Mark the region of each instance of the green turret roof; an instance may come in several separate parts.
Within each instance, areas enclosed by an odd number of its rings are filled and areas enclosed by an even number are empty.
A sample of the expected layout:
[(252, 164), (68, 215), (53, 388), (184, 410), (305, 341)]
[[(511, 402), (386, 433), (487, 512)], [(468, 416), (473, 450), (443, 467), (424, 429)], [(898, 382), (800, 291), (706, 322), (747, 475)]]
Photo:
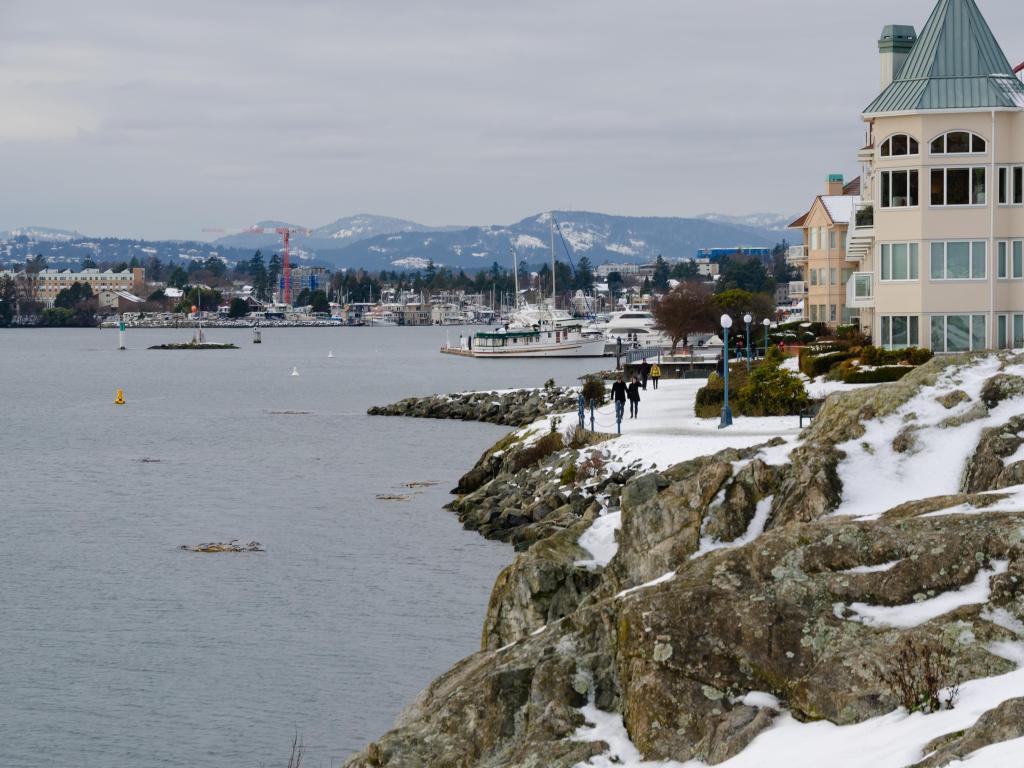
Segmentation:
[(1024, 108), (1024, 84), (1014, 74), (1010, 64), (977, 6), (973, 0), (939, 0), (927, 23), (896, 78), (865, 110), (865, 115), (930, 110)]

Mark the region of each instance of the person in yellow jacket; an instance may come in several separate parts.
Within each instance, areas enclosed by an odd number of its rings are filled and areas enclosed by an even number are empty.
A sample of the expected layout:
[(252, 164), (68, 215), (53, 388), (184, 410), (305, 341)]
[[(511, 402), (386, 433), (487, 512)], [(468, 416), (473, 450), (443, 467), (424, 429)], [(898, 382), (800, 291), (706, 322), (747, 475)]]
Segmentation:
[(650, 376), (652, 383), (653, 389), (656, 390), (658, 389), (658, 382), (661, 376), (661, 370), (659, 365), (656, 362), (652, 367), (650, 371)]

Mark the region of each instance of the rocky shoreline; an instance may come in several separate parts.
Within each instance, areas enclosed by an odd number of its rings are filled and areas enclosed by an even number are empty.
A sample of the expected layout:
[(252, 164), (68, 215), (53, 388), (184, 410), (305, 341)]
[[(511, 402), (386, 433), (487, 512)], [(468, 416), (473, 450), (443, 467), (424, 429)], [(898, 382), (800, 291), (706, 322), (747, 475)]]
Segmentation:
[[(1024, 468), (1024, 357), (965, 357), (932, 361), (896, 383), (832, 396), (798, 442), (723, 451), (656, 472), (614, 465), (603, 445), (562, 445), (546, 435), (520, 430), (499, 441), (460, 482), (451, 508), (467, 528), (514, 545), (521, 552), (496, 579), (481, 632), (481, 649), (431, 684), (400, 717), (392, 730), (346, 763), (351, 768), (424, 766), (569, 768), (600, 755), (606, 764), (622, 762), (607, 741), (580, 736), (597, 711), (612, 714), (644, 759), (719, 763), (739, 754), (768, 728), (827, 720), (845, 726), (889, 714), (905, 703), (886, 675), (903, 648), (938, 648), (954, 657), (958, 682), (1014, 674), (1018, 663), (992, 650), (1024, 641), (1024, 493), (1018, 489)], [(1024, 694), (987, 706), (985, 713), (922, 743), (916, 768), (939, 768), (984, 746), (1024, 736)], [(876, 476), (851, 477), (848, 463), (861, 453), (870, 468), (881, 454), (910, 466), (938, 443), (971, 448), (956, 475), (900, 503), (884, 494)], [(870, 510), (853, 517), (833, 514), (846, 504), (867, 497)], [(973, 600), (949, 600), (979, 584), (984, 587)], [(918, 616), (886, 621), (888, 614)]]
[(543, 388), (506, 391), (488, 391), (406, 398), (394, 404), (373, 407), (367, 410), (368, 415), (477, 421), (506, 426), (523, 427), (549, 415), (573, 411), (578, 407), (579, 388), (547, 386)]

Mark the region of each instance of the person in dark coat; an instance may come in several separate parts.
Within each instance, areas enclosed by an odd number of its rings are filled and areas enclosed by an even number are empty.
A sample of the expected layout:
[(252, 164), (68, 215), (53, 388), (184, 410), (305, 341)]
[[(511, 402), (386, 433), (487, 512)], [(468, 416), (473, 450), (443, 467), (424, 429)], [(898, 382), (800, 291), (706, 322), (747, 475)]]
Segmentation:
[(646, 390), (649, 376), (652, 366), (645, 358), (640, 367), (640, 371), (642, 383), (642, 389)]
[(637, 377), (635, 375), (627, 388), (627, 393), (630, 404), (630, 418), (638, 418), (638, 408), (640, 400), (640, 392), (641, 386)]
[(611, 390), (612, 400), (617, 403), (620, 402), (625, 403), (627, 399), (627, 387), (623, 380), (623, 376), (619, 374), (612, 386)]

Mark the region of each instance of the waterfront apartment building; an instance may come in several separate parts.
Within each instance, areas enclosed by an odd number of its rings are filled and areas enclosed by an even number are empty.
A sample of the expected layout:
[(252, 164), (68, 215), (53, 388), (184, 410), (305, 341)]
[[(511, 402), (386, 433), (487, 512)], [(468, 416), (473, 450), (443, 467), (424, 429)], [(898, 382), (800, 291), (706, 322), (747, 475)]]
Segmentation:
[(804, 318), (814, 322), (827, 323), (830, 327), (857, 322), (858, 310), (846, 305), (846, 285), (856, 270), (847, 257), (848, 226), (860, 201), (860, 180), (856, 179), (845, 185), (843, 175), (831, 174), (826, 181), (825, 194), (817, 196), (808, 211), (788, 226), (801, 231), (805, 245), (791, 247), (787, 255), (787, 263), (801, 271), (801, 280), (789, 284), (788, 296), (790, 300), (804, 303)]
[[(856, 269), (847, 282), (846, 307), (859, 311), (861, 326), (880, 347), (923, 346), (940, 353), (1024, 346), (1024, 83), (1011, 65), (974, 0), (940, 0), (918, 36), (910, 26), (885, 26), (879, 45), (882, 72), (881, 93), (863, 112), (868, 142), (858, 155), (863, 167), (863, 190), (848, 237), (847, 258)], [(1024, 30), (1016, 30), (1007, 37), (1020, 41)]]
[(90, 286), (94, 295), (104, 292), (116, 292), (120, 291), (138, 293), (143, 292), (145, 285), (145, 268), (135, 268), (117, 272), (110, 270), (86, 269), (76, 272), (69, 270), (45, 269), (37, 273), (6, 273), (14, 279), (28, 281), (32, 299), (48, 307), (52, 307), (55, 299), (61, 291), (69, 288), (76, 282)]

